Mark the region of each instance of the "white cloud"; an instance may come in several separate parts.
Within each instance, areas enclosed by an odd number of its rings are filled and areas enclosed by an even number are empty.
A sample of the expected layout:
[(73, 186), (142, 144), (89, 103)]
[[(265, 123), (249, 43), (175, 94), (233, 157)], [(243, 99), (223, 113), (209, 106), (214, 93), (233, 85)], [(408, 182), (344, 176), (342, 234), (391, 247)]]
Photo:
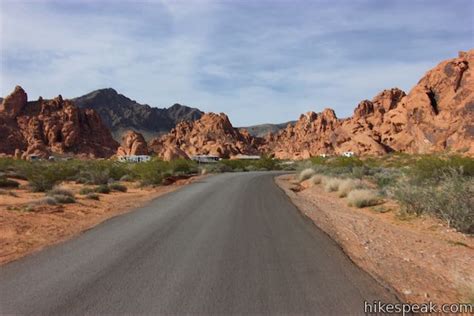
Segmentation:
[(449, 4), (431, 1), (429, 6), (405, 1), (387, 4), (378, 1), (338, 2), (275, 1), (263, 2), (243, 1), (229, 2), (200, 0), (121, 2), (108, 1), (26, 2), (1, 0), (1, 56), (0, 91), (2, 95), (9, 93), (16, 84), (22, 84), (33, 100), (40, 95), (51, 97), (60, 93), (67, 97), (75, 97), (99, 88), (111, 87), (140, 102), (158, 106), (167, 106), (179, 102), (211, 111), (228, 113), (235, 125), (285, 121), (297, 118), (300, 113), (332, 106), (339, 116), (347, 116), (361, 99), (371, 98), (382, 89), (396, 86), (408, 90), (424, 72), (441, 59), (452, 57), (472, 39), (472, 26), (469, 34), (469, 22), (472, 18), (472, 11), (454, 12), (449, 6), (473, 5), (462, 0)]

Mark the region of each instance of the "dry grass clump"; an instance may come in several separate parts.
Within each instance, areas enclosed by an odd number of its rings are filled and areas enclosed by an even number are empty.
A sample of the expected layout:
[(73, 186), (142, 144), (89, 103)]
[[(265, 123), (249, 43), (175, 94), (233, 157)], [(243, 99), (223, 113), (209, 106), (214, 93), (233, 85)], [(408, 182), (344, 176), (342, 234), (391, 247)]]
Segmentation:
[(54, 197), (50, 196), (46, 196), (46, 197), (33, 201), (29, 204), (29, 206), (42, 205), (57, 205), (58, 203), (58, 202)]
[(52, 197), (57, 202), (63, 204), (71, 203), (75, 203), (76, 202), (75, 197), (73, 192), (67, 189), (59, 187), (55, 187), (47, 193), (48, 197)]
[(310, 182), (314, 185), (320, 184), (324, 182), (326, 178), (326, 176), (320, 174), (316, 174), (314, 175), (310, 178)]
[(99, 194), (95, 193), (87, 193), (85, 197), (86, 199), (95, 200), (100, 200), (100, 198)]
[(339, 183), (338, 192), (338, 196), (342, 198), (342, 197), (346, 197), (350, 192), (356, 189), (360, 189), (364, 187), (361, 181), (357, 179), (344, 179)]
[(324, 187), (325, 191), (330, 192), (334, 192), (339, 190), (339, 187), (343, 180), (338, 178), (330, 178), (325, 181), (324, 182)]
[(379, 204), (380, 204), (380, 199), (376, 193), (375, 191), (367, 189), (355, 189), (357, 190), (350, 191), (347, 196), (348, 202), (349, 205), (361, 208), (369, 206), (373, 206)]
[(115, 183), (111, 183), (108, 185), (109, 187), (112, 191), (127, 192), (128, 188), (124, 185), (119, 183), (113, 182)]
[(308, 168), (301, 171), (298, 177), (299, 182), (305, 181), (306, 180), (310, 178), (314, 175), (315, 175), (315, 170), (311, 168)]

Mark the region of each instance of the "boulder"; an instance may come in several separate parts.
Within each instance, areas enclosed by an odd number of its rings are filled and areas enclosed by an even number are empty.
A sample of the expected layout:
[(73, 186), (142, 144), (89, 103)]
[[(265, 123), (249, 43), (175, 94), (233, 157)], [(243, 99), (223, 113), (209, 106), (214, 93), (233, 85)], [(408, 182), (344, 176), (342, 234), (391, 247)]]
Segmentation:
[(163, 159), (171, 159), (175, 156), (182, 159), (183, 153), (187, 156), (202, 155), (214, 155), (219, 157), (226, 158), (238, 154), (254, 154), (258, 153), (257, 146), (254, 138), (247, 131), (234, 128), (229, 119), (224, 113), (217, 114), (213, 113), (206, 113), (198, 120), (193, 122), (189, 121), (185, 121), (177, 124), (169, 133), (154, 139), (150, 143), (150, 149)]
[(137, 155), (148, 155), (148, 147), (146, 142), (142, 134), (130, 130), (124, 133), (122, 137), (122, 142), (120, 147), (118, 148), (117, 153), (118, 156)]

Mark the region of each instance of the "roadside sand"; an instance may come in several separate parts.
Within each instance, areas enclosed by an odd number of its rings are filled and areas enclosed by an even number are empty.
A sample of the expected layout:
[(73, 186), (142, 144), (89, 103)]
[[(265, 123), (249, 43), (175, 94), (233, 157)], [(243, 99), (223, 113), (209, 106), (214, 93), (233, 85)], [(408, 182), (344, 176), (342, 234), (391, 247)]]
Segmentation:
[(325, 192), (321, 186), (309, 186), (304, 182), (300, 185), (295, 182), (293, 174), (276, 177), (275, 182), (281, 187), (303, 214), (307, 216), (320, 228), (336, 241), (353, 261), (379, 281), (397, 291), (401, 299), (407, 302), (430, 302), (443, 303), (470, 302), (474, 299), (474, 243), (473, 238), (448, 228), (441, 222), (429, 217), (423, 217), (403, 220), (396, 216), (397, 204), (388, 202), (384, 207), (392, 210), (385, 213), (376, 212), (376, 207), (361, 209), (348, 206), (346, 199), (338, 198), (336, 193)]
[(84, 196), (79, 195), (79, 190), (84, 186), (73, 183), (64, 183), (60, 186), (75, 192), (77, 202), (73, 204), (53, 205), (45, 205), (37, 206), (31, 211), (25, 211), (24, 206), (45, 196), (45, 193), (33, 193), (23, 189), (9, 190), (18, 196), (0, 195), (0, 264), (4, 264), (46, 247), (66, 240), (110, 218), (124, 213), (141, 206), (160, 196), (175, 190), (202, 177), (202, 176), (179, 180), (172, 184), (153, 188), (139, 188), (136, 183), (122, 183), (127, 185), (128, 191), (124, 193), (120, 192), (112, 192), (108, 194), (100, 194), (100, 201), (86, 199)]

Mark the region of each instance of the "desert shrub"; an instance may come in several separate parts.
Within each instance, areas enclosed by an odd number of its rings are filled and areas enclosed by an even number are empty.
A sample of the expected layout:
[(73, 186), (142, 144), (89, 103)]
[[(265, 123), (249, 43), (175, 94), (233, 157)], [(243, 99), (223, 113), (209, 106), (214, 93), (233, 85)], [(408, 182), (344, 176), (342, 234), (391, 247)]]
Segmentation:
[(87, 199), (96, 200), (100, 200), (100, 196), (96, 193), (90, 193), (86, 194), (85, 198)]
[(447, 222), (449, 226), (457, 229), (462, 232), (470, 234), (474, 234), (474, 179), (470, 177), (463, 177), (460, 171), (454, 169), (444, 173), (436, 183), (428, 180), (421, 184), (416, 184), (408, 182), (403, 182), (399, 184), (394, 192), (394, 196), (399, 202), (402, 207), (402, 211), (411, 214), (419, 215), (424, 214), (431, 214)]
[(62, 204), (75, 203), (76, 201), (74, 197), (72, 196), (60, 194), (57, 194), (50, 196), (55, 199), (58, 203)]
[(18, 197), (18, 195), (14, 192), (9, 190), (1, 189), (0, 190), (0, 195), (10, 195), (8, 196)]
[(357, 190), (350, 191), (347, 196), (348, 202), (349, 205), (361, 208), (369, 206), (373, 206), (379, 204), (380, 204), (381, 201), (377, 194), (373, 190), (363, 189), (355, 189)]
[(119, 180), (123, 182), (128, 182), (133, 181), (133, 176), (129, 174), (126, 174), (119, 179)]
[(387, 187), (392, 186), (396, 184), (401, 175), (401, 174), (397, 169), (391, 168), (390, 169), (386, 168), (382, 168), (372, 175), (371, 178), (380, 189), (383, 189)]
[(12, 165), (14, 164), (14, 160), (11, 158), (0, 158), (0, 171), (3, 172), (9, 170)]
[(312, 164), (317, 165), (322, 165), (327, 164), (325, 163), (329, 160), (327, 159), (329, 158), (318, 156), (314, 157), (311, 157), (310, 160)]
[(182, 173), (187, 174), (195, 172), (197, 172), (197, 164), (193, 161), (188, 160), (184, 159), (176, 159), (169, 162), (169, 167), (168, 169), (172, 171), (174, 173)]
[(356, 178), (361, 179), (365, 176), (369, 175), (371, 171), (369, 167), (364, 165), (362, 166), (356, 166), (352, 167), (352, 176)]
[(95, 192), (95, 188), (88, 187), (84, 187), (80, 189), (79, 194), (84, 195), (86, 195), (90, 193)]
[(202, 170), (206, 170), (206, 173), (217, 173), (232, 172), (233, 170), (231, 167), (225, 164), (223, 164), (219, 162), (219, 163), (212, 164), (208, 164), (202, 167), (201, 166)]
[(71, 191), (67, 189), (60, 187), (54, 187), (53, 189), (47, 192), (48, 197), (49, 196), (62, 195), (67, 196), (74, 197), (74, 193)]
[(242, 160), (234, 159), (236, 160), (228, 159), (223, 159), (218, 163), (224, 165), (230, 168), (231, 171), (233, 171), (237, 169), (244, 170), (247, 166), (251, 165), (250, 161)]
[(254, 165), (249, 165), (245, 167), (244, 171), (250, 171), (248, 172), (256, 171), (259, 169)]
[(54, 165), (49, 163), (42, 163), (38, 164), (34, 163), (28, 163), (26, 166), (25, 164), (22, 171), (28, 180), (30, 188), (34, 192), (45, 192), (50, 190), (58, 183), (63, 179), (61, 173), (58, 173)]
[(321, 184), (325, 180), (325, 176), (320, 174), (316, 174), (314, 175), (310, 178), (310, 182), (314, 185)]
[(0, 188), (18, 188), (20, 184), (16, 181), (8, 179), (5, 177), (0, 176)]
[(358, 180), (350, 179), (344, 179), (339, 183), (338, 190), (338, 196), (342, 198), (342, 197), (346, 197), (350, 192), (356, 189), (359, 189), (363, 187), (363, 185), (361, 181), (357, 179)]
[(253, 162), (253, 163), (257, 169), (261, 171), (266, 170), (278, 170), (280, 169), (279, 162), (276, 160), (264, 155), (260, 159)]
[(5, 177), (6, 176), (9, 178), (23, 180), (27, 180), (26, 176), (22, 174), (15, 170), (10, 170), (5, 173)]
[(55, 198), (50, 196), (47, 196), (40, 199), (33, 201), (29, 203), (29, 206), (40, 205), (57, 205), (58, 203), (58, 202)]
[(47, 192), (47, 196), (54, 198), (58, 203), (62, 204), (71, 203), (75, 203), (75, 199), (74, 194), (73, 192), (67, 189), (59, 187), (54, 187), (53, 189)]
[(324, 181), (324, 187), (325, 191), (330, 192), (338, 191), (339, 187), (342, 181), (342, 179), (336, 178), (329, 178)]
[(128, 188), (124, 185), (116, 182), (108, 185), (109, 187), (112, 191), (127, 192)]
[(94, 166), (88, 166), (90, 167), (87, 171), (81, 172), (81, 177), (86, 179), (88, 180), (86, 183), (99, 185), (108, 183), (110, 176), (110, 170), (107, 168), (103, 168), (102, 166), (96, 165)]
[(135, 178), (139, 180), (142, 185), (160, 185), (164, 177), (163, 173), (169, 170), (169, 166), (166, 162), (159, 160), (154, 160), (150, 161), (137, 164), (131, 169)]
[(344, 168), (348, 168), (351, 170), (355, 167), (359, 166), (360, 167), (364, 165), (364, 163), (357, 157), (346, 157), (340, 156), (342, 157), (337, 157), (329, 159), (326, 164), (334, 168), (340, 167)]
[(279, 164), (279, 168), (282, 170), (287, 171), (295, 171), (297, 170), (297, 166), (294, 162), (293, 164)]
[(409, 168), (409, 174), (413, 181), (418, 182), (422, 182), (428, 180), (435, 182), (438, 182), (444, 178), (444, 174), (454, 169), (458, 171), (461, 176), (474, 177), (474, 160), (473, 158), (457, 156), (443, 157), (431, 155), (426, 156), (423, 156), (415, 161)]
[(298, 180), (301, 182), (306, 180), (310, 178), (315, 174), (315, 170), (311, 168), (308, 168), (301, 171), (298, 176)]
[(103, 185), (98, 185), (98, 186), (94, 188), (94, 192), (104, 194), (109, 194), (111, 191), (108, 185), (102, 184)]

